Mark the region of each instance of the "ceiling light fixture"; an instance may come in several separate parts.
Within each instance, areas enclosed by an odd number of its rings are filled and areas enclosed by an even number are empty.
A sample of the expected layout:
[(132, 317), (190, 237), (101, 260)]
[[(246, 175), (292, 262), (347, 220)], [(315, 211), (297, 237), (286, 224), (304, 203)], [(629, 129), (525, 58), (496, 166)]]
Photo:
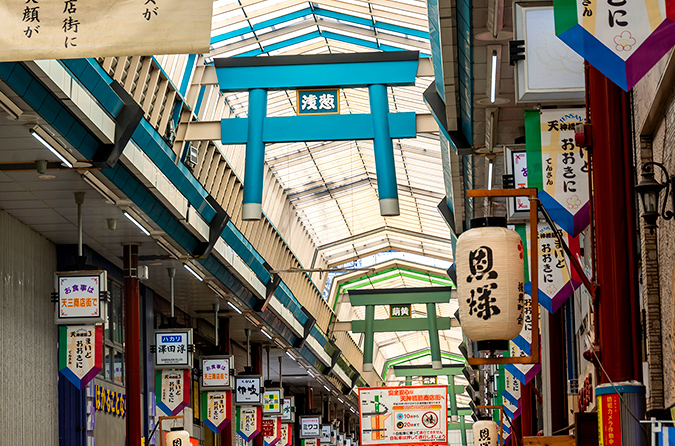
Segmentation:
[(315, 378), (315, 375), (309, 370), (307, 370), (307, 373), (313, 378)]
[(491, 73), (490, 96), (490, 103), (494, 103), (496, 99), (496, 91), (497, 69), (497, 54), (496, 50), (492, 50), (491, 67)]
[(231, 302), (229, 301), (227, 302), (230, 307), (234, 309), (237, 313), (241, 315), (242, 313), (242, 311)]
[(296, 361), (296, 358), (288, 351), (285, 352), (287, 356), (291, 358), (292, 360)]
[(268, 339), (272, 340), (272, 336), (266, 332), (262, 327), (260, 330), (262, 334), (266, 336)]
[(196, 278), (200, 281), (203, 281), (203, 278), (193, 269), (187, 264), (185, 263), (183, 263), (184, 268), (189, 272)]
[(31, 135), (47, 148), (50, 152), (59, 158), (59, 160), (69, 168), (73, 168), (73, 164), (66, 159), (51, 143), (47, 141), (47, 136), (45, 133), (44, 135), (40, 134), (38, 128), (44, 132), (38, 125), (33, 128), (29, 129)]
[(329, 392), (330, 392), (330, 388), (328, 386), (324, 385), (322, 386)]
[(132, 216), (126, 211), (123, 212), (123, 213), (125, 217), (126, 217), (140, 229), (146, 236), (150, 236), (150, 232), (140, 223)]

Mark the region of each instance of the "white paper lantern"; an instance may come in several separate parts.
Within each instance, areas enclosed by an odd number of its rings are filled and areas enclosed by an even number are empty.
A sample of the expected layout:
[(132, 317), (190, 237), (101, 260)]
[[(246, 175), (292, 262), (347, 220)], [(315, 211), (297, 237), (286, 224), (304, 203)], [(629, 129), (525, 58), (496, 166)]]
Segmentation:
[(166, 446), (190, 446), (191, 444), (190, 440), (190, 436), (188, 432), (184, 430), (173, 430), (168, 432), (166, 436)]
[[(508, 350), (508, 341), (516, 337), (522, 329), (524, 300), (524, 252), (521, 237), (514, 231), (507, 229), (505, 219), (492, 217), (488, 219), (472, 219), (473, 228), (461, 234), (456, 245), (456, 265), (460, 323), (464, 334), (473, 341), (478, 343), (479, 350)], [(492, 224), (501, 224), (505, 227), (494, 226), (474, 227), (485, 222)]]
[(473, 442), (474, 446), (497, 446), (498, 442), (498, 426), (494, 421), (488, 420), (481, 420), (474, 423), (472, 428), (473, 432)]

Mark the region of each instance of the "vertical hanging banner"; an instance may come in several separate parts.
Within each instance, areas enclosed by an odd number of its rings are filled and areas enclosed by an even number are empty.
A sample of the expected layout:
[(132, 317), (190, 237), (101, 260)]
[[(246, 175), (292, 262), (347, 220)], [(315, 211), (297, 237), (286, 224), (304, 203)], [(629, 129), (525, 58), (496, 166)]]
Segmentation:
[(282, 425), (281, 422), (280, 417), (272, 417), (268, 418), (262, 418), (262, 428), (263, 440), (264, 446), (274, 446), (278, 444), (281, 440), (281, 429)]
[(232, 417), (231, 410), (231, 391), (210, 391), (208, 392), (202, 392), (202, 421), (207, 427), (215, 433), (218, 433), (230, 423)]
[[(546, 223), (539, 223), (538, 227), (539, 285), (539, 303), (551, 313), (555, 313), (567, 300), (582, 283), (581, 279), (575, 269), (572, 268), (563, 248), (556, 237), (553, 229)], [(574, 256), (580, 254), (580, 243), (578, 237), (571, 237), (562, 230), (562, 237)], [(525, 292), (531, 294), (531, 285), (528, 281), (525, 285)], [(527, 236), (529, 241), (529, 223), (527, 229)], [(535, 252), (528, 249), (531, 256)]]
[[(448, 443), (447, 421), (448, 405), (447, 386), (410, 386), (394, 388), (389, 387), (369, 388), (359, 388), (360, 437), (362, 445), (396, 445), (400, 444), (413, 445), (443, 445)], [(338, 444), (344, 441), (344, 435), (339, 435)]]
[(189, 370), (169, 370), (156, 370), (156, 382), (155, 386), (156, 404), (163, 412), (170, 416), (175, 416), (189, 404), (189, 387), (190, 385)]
[(89, 0), (85, 2), (54, 0), (36, 0), (20, 3), (2, 0), (0, 4), (0, 61), (13, 61), (163, 54), (186, 54), (209, 52), (213, 0), (191, 0), (187, 9), (183, 0), (159, 0), (111, 2), (107, 0)]
[(78, 388), (83, 389), (103, 368), (103, 330), (101, 325), (60, 325), (59, 330), (59, 372)]
[(262, 408), (259, 406), (240, 406), (236, 408), (236, 426), (237, 434), (242, 437), (246, 441), (250, 441), (261, 432)]
[[(541, 370), (541, 363), (535, 364), (506, 364), (504, 368), (523, 384), (529, 383)], [(523, 351), (511, 340), (509, 344), (510, 348), (510, 357), (521, 357), (530, 356), (530, 354)]]
[(670, 0), (651, 0), (642, 2), (579, 0), (554, 0), (555, 33), (567, 45), (625, 91), (630, 90), (675, 44), (675, 10)]
[(554, 222), (574, 238), (590, 224), (590, 211), (587, 156), (586, 151), (574, 145), (575, 125), (585, 123), (585, 111), (581, 108), (568, 109), (525, 110), (525, 126), (528, 180), (529, 186), (539, 188), (538, 197)]
[(516, 418), (520, 415), (520, 407), (521, 387), (520, 381), (513, 376), (508, 370), (504, 370), (505, 384), (505, 389), (501, 394), (503, 398), (503, 410), (512, 420)]
[(281, 426), (281, 438), (277, 446), (292, 446), (293, 424), (289, 423), (283, 423)]

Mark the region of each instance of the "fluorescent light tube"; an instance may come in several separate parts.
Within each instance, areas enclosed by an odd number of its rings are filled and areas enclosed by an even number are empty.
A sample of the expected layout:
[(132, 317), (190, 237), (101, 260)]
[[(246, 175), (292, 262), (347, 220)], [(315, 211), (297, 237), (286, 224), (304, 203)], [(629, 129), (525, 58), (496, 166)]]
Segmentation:
[(142, 231), (145, 235), (150, 236), (150, 232), (133, 217), (126, 211), (123, 211), (124, 215)]
[(30, 132), (32, 135), (34, 137), (56, 156), (69, 168), (73, 167), (72, 163), (67, 160), (48, 142), (40, 135), (33, 129), (30, 129)]
[(488, 166), (488, 180), (487, 189), (490, 190), (492, 189), (493, 177), (493, 164), (492, 160), (490, 160)]
[(307, 373), (313, 378), (315, 378), (315, 375), (309, 370), (307, 370)]
[(493, 50), (492, 55), (491, 73), (490, 96), (490, 102), (493, 103), (495, 102), (496, 98), (497, 64), (497, 52)]
[(328, 386), (324, 385), (322, 386), (329, 392), (330, 392), (330, 388)]
[(242, 311), (237, 308), (233, 303), (229, 301), (227, 302), (230, 307), (234, 309), (237, 313), (241, 315), (242, 313)]
[(261, 328), (261, 330), (260, 330), (262, 334), (266, 336), (267, 338), (271, 340), (272, 338), (273, 337), (269, 335), (265, 330)]
[(183, 263), (184, 268), (188, 271), (196, 278), (200, 281), (203, 281), (203, 279), (199, 274), (188, 265), (185, 263)]
[(290, 352), (286, 351), (286, 353), (291, 359), (295, 361), (296, 359)]

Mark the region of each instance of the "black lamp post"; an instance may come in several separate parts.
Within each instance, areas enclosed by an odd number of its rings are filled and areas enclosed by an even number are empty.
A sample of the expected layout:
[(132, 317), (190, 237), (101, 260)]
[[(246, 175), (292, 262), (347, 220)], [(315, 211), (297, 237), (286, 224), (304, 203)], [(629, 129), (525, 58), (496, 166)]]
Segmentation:
[[(672, 211), (666, 211), (667, 198), (670, 194), (671, 200), (671, 207), (675, 210), (675, 200), (671, 193), (671, 186), (675, 188), (675, 178), (671, 178), (666, 169), (661, 163), (653, 162), (647, 162), (642, 167), (641, 178), (635, 189), (638, 194), (639, 201), (642, 213), (642, 217), (646, 223), (645, 227), (653, 233), (654, 229), (657, 227), (656, 222), (659, 216), (667, 220), (673, 218), (674, 215)], [(665, 176), (666, 180), (663, 184), (655, 180), (653, 166), (659, 167)], [(659, 213), (659, 200), (660, 192), (665, 186), (666, 192), (661, 211)]]

